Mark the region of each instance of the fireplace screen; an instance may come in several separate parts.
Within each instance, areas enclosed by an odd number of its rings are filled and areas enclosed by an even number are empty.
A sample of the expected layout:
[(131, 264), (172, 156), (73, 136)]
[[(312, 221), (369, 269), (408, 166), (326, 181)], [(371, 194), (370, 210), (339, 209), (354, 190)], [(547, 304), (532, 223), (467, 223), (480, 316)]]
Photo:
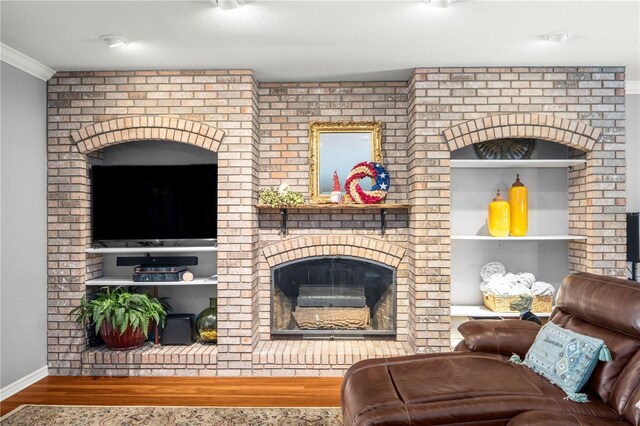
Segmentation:
[(272, 269), (272, 335), (332, 336), (383, 335), (395, 335), (395, 274), (392, 268), (368, 260), (344, 257), (317, 257), (285, 264)]

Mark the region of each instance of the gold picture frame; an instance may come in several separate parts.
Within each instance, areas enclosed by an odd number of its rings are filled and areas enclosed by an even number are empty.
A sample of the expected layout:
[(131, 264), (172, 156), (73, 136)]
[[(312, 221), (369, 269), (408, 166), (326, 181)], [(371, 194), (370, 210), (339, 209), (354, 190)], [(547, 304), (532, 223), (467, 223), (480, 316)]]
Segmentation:
[(381, 145), (382, 133), (382, 122), (375, 122), (311, 122), (309, 129), (309, 198), (312, 203), (328, 203), (333, 185), (333, 172), (337, 169), (341, 186), (343, 186), (349, 172), (357, 163), (365, 161), (383, 162)]

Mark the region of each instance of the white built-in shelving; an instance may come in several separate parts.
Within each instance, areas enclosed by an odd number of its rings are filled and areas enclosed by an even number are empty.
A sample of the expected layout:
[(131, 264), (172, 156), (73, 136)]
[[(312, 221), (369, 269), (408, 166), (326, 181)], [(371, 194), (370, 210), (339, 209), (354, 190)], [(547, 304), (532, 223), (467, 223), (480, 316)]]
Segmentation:
[[(90, 257), (101, 256), (102, 263), (98, 265), (92, 263), (92, 267), (101, 268), (94, 275), (102, 276), (85, 281), (87, 290), (92, 291), (99, 287), (112, 286), (125, 286), (144, 287), (158, 297), (166, 298), (176, 313), (190, 313), (196, 315), (209, 305), (209, 298), (217, 295), (217, 244), (215, 240), (192, 240), (184, 239), (147, 242), (143, 244), (110, 242), (103, 246), (86, 247), (85, 252)], [(197, 147), (161, 141), (139, 141), (115, 146), (102, 151), (104, 165), (164, 165), (213, 164), (217, 163), (217, 154)], [(171, 256), (196, 256), (199, 264), (186, 267), (196, 277), (190, 281), (134, 282), (131, 277), (134, 271), (133, 266), (118, 266), (117, 257), (137, 257), (148, 256), (152, 257)]]
[(450, 239), (455, 240), (484, 241), (520, 241), (524, 242), (529, 241), (558, 241), (581, 240), (586, 240), (586, 236), (574, 235), (529, 235), (522, 237), (504, 236), (506, 237), (497, 237), (481, 235), (452, 235)]
[[(454, 317), (486, 318), (518, 318), (521, 314), (518, 312), (494, 312), (483, 306), (473, 305), (451, 305), (451, 316)], [(536, 313), (537, 316), (544, 318), (550, 316), (550, 312), (546, 313)]]
[[(92, 289), (109, 286), (122, 286), (145, 287), (152, 289), (160, 297), (167, 297), (176, 312), (190, 313), (197, 314), (208, 305), (208, 298), (216, 296), (218, 283), (217, 274), (216, 259), (217, 245), (193, 245), (177, 246), (166, 244), (162, 246), (110, 247), (94, 247), (85, 249), (86, 253), (102, 255), (102, 276), (85, 281), (86, 289)], [(188, 266), (188, 270), (193, 273), (194, 279), (190, 281), (168, 281), (134, 282), (132, 278), (133, 266), (117, 266), (117, 258), (122, 256), (198, 256), (198, 265)]]
[(538, 159), (516, 160), (491, 160), (469, 159), (452, 159), (450, 162), (450, 168), (560, 168), (571, 167), (581, 165), (586, 163), (586, 160), (582, 159)]
[[(218, 250), (216, 246), (141, 246), (139, 247), (97, 247), (85, 249), (86, 253), (100, 254), (104, 255), (103, 261), (104, 269), (104, 276), (99, 278), (86, 281), (86, 286), (184, 286), (213, 285), (217, 284), (217, 279), (215, 267), (215, 255), (211, 260), (206, 253), (214, 253)], [(132, 267), (125, 267), (117, 266), (116, 260), (119, 255), (137, 255), (191, 255), (198, 256), (199, 262), (205, 264), (187, 268), (197, 276), (191, 281), (138, 282), (134, 282), (131, 277)]]
[(155, 282), (134, 282), (131, 278), (117, 277), (102, 277), (86, 281), (86, 286), (97, 286), (101, 287), (108, 286), (159, 286), (157, 287), (166, 286), (186, 286), (209, 285), (217, 285), (217, 276), (213, 276), (211, 277), (197, 277), (190, 281), (177, 281)]
[(167, 253), (199, 253), (216, 252), (218, 247), (214, 246), (149, 246), (142, 246), (140, 247), (99, 247), (89, 248), (85, 250), (86, 253), (107, 254), (124, 254)]
[[(518, 160), (483, 160), (475, 158), (472, 148), (457, 150), (450, 161), (451, 177), (451, 289), (452, 343), (460, 339), (455, 327), (470, 318), (518, 318), (519, 312), (494, 312), (484, 307), (480, 287), (481, 281), (480, 270), (487, 262), (498, 261), (504, 264), (509, 272), (532, 272), (538, 280), (551, 283), (557, 289), (565, 275), (569, 272), (569, 244), (586, 240), (585, 236), (572, 234), (569, 228), (568, 199), (569, 169), (587, 164), (585, 159), (569, 159), (566, 148), (556, 144), (538, 141), (532, 159)], [(507, 201), (510, 187), (518, 174), (529, 191), (529, 226), (528, 235), (524, 237), (491, 237), (487, 228), (487, 215), (488, 205), (499, 189)], [(541, 317), (548, 317), (551, 313), (535, 313)]]

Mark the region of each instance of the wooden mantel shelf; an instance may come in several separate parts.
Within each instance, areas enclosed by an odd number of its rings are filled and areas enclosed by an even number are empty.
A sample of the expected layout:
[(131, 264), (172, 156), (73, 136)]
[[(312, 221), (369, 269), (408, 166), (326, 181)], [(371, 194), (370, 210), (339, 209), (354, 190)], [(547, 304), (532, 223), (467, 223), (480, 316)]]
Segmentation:
[[(320, 204), (302, 204), (295, 206), (283, 207), (289, 210), (343, 210), (361, 210), (400, 209), (408, 209), (412, 207), (408, 204), (343, 204), (324, 203)], [(262, 209), (280, 209), (280, 207), (273, 207), (267, 204), (257, 204), (257, 208)]]
[(411, 206), (408, 204), (342, 204), (324, 203), (322, 204), (301, 204), (296, 206), (284, 207), (274, 207), (267, 204), (257, 204), (256, 208), (265, 210), (268, 209), (275, 210), (279, 210), (281, 215), (281, 233), (285, 236), (287, 233), (287, 222), (288, 210), (350, 210), (359, 211), (380, 210), (380, 226), (381, 234), (385, 234), (385, 218), (387, 210), (408, 210)]

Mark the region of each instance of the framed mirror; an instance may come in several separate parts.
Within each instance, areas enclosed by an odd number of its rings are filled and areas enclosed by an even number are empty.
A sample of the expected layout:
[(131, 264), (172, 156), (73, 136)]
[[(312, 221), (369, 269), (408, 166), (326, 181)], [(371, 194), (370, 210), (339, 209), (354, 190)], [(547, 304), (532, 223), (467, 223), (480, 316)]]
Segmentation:
[(382, 162), (381, 136), (382, 122), (314, 122), (310, 124), (309, 139), (309, 158), (310, 162), (309, 181), (309, 198), (312, 203), (330, 203), (330, 195), (333, 189), (333, 173), (337, 171), (341, 186), (340, 190), (344, 192), (344, 183), (353, 166), (364, 161)]

